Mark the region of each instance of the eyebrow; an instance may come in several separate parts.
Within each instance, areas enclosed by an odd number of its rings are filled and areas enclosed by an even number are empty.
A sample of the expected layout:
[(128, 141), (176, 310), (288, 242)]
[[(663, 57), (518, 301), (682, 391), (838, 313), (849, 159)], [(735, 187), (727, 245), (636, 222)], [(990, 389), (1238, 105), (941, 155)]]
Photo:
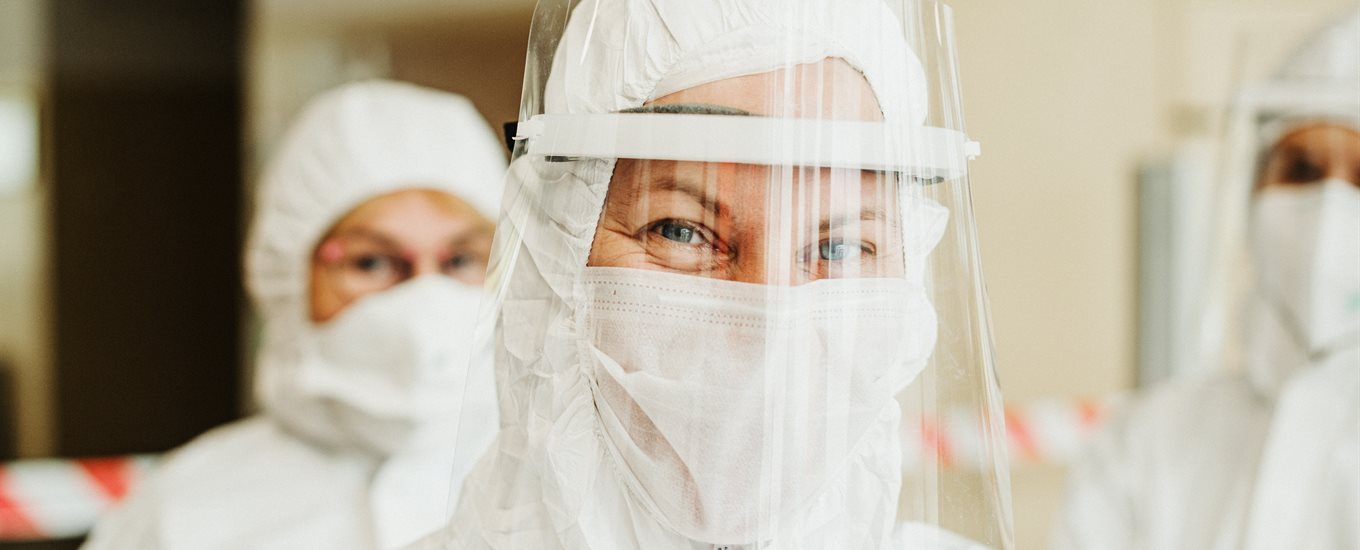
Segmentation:
[(454, 236), (449, 242), (451, 246), (456, 248), (465, 246), (478, 239), (485, 237), (491, 237), (494, 233), (494, 226), (490, 226), (486, 224), (477, 224), (477, 226), (461, 232)]
[(1313, 153), (1310, 147), (1294, 143), (1289, 143), (1282, 146), (1278, 152), (1280, 154), (1292, 158), (1302, 158), (1311, 160)]
[[(897, 221), (890, 218), (885, 210), (882, 206), (869, 206), (862, 209), (858, 219), (861, 221), (885, 221), (896, 227)], [(842, 226), (847, 224), (847, 220), (854, 219), (849, 216), (836, 216), (834, 217), (828, 217), (821, 222), (819, 228), (821, 232), (829, 232)]]
[(645, 105), (637, 108), (623, 109), (620, 113), (641, 114), (676, 114), (699, 115), (746, 116), (754, 116), (750, 112), (736, 108), (712, 104), (700, 103), (677, 103), (671, 104)]
[[(401, 252), (405, 248), (391, 237), (379, 231), (361, 227), (355, 227), (338, 233), (330, 238), (344, 237), (349, 238), (361, 238), (375, 241), (379, 246)], [(464, 230), (452, 236), (447, 242), (454, 247), (466, 245), (477, 239), (491, 236), (494, 232), (494, 226), (487, 224), (476, 224), (475, 226)]]
[(373, 241), (383, 247), (399, 251), (403, 248), (396, 241), (389, 236), (381, 232), (361, 227), (354, 227), (356, 228), (347, 229), (334, 235), (329, 238), (335, 238), (344, 237), (349, 238), (354, 237), (366, 239)]
[[(684, 195), (699, 204), (716, 218), (725, 212), (729, 210), (723, 202), (705, 192), (703, 187), (691, 181), (684, 181), (673, 176), (663, 176), (652, 181), (649, 186), (649, 192), (675, 192)], [(891, 219), (883, 205), (865, 206), (860, 212), (858, 219), (862, 221), (887, 221), (894, 225), (898, 224), (897, 220)], [(846, 216), (827, 217), (820, 224), (821, 231), (827, 231), (845, 224), (852, 217)]]
[(699, 204), (716, 218), (729, 209), (715, 197), (711, 195), (700, 185), (691, 181), (683, 181), (673, 176), (664, 176), (653, 180), (649, 186), (650, 191), (667, 191), (679, 193), (688, 197)]

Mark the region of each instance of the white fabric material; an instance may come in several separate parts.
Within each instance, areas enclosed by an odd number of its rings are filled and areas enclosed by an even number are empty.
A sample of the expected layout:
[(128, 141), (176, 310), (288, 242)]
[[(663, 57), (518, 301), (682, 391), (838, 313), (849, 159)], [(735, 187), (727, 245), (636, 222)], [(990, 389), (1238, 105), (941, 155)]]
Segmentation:
[[(466, 339), (474, 330), (481, 291), (441, 275), (428, 275), (361, 298), (324, 325), (305, 325), (299, 333), (272, 341), (262, 351), (259, 361), (261, 395), (270, 408), (270, 414), (289, 428), (322, 442), (339, 443), (380, 456), (444, 446), (457, 439), (464, 388), (468, 349)], [(477, 417), (480, 429), (488, 430), (495, 425)]]
[(1289, 56), (1276, 72), (1274, 77), (1276, 81), (1307, 85), (1317, 83), (1332, 85), (1338, 83), (1360, 85), (1355, 79), (1360, 73), (1360, 10), (1352, 9), (1338, 16), (1334, 21)]
[[(1142, 397), (1114, 417), (1093, 440), (1085, 456), (1073, 466), (1066, 502), (1051, 547), (1056, 550), (1222, 550), (1295, 548), (1349, 550), (1357, 547), (1356, 520), (1360, 511), (1360, 347), (1356, 335), (1360, 281), (1360, 214), (1355, 187), (1348, 182), (1329, 181), (1259, 191), (1253, 199), (1249, 234), (1258, 283), (1247, 304), (1243, 358), (1210, 377), (1178, 381)], [(1317, 36), (1279, 71), (1279, 87), (1360, 88), (1360, 14), (1357, 10)], [(1360, 118), (1360, 112), (1336, 112), (1303, 103), (1265, 120), (1262, 132), (1274, 140), (1305, 120), (1345, 121)]]
[(1303, 125), (1319, 122), (1337, 123), (1360, 128), (1360, 114), (1355, 107), (1360, 101), (1360, 9), (1349, 13), (1298, 49), (1276, 72), (1270, 84), (1302, 92), (1319, 89), (1337, 91), (1339, 95), (1351, 99), (1347, 105), (1322, 105), (1298, 102), (1282, 110), (1273, 110), (1261, 121), (1258, 136), (1261, 148), (1268, 148), (1291, 131)]
[(324, 549), (359, 550), (399, 547), (446, 522), (449, 488), (460, 474), (451, 468), (455, 455), (453, 448), (433, 449), (393, 456), (380, 463), (370, 455), (311, 444), (262, 415), (215, 429), (169, 455), (145, 483), (137, 486), (123, 503), (103, 517), (83, 548), (117, 550), (135, 549), (268, 550)]
[(1249, 523), (1246, 550), (1269, 550), (1283, 548), (1338, 549), (1360, 548), (1360, 501), (1360, 408), (1360, 346), (1331, 357), (1325, 365), (1312, 368), (1294, 377), (1281, 395), (1274, 415), (1270, 439), (1264, 451)]
[[(1292, 347), (1313, 362), (1320, 362), (1336, 351), (1360, 345), (1360, 189), (1348, 181), (1330, 180), (1306, 185), (1276, 186), (1260, 190), (1253, 202), (1252, 229), (1253, 256), (1262, 297), (1287, 332), (1288, 340), (1271, 344)], [(1282, 364), (1267, 364), (1249, 360), (1253, 375), (1262, 387), (1277, 387), (1294, 372)]]
[[(838, 414), (854, 414), (865, 432), (807, 444), (806, 448), (774, 450), (767, 443), (787, 434), (764, 433), (750, 421), (772, 396), (722, 396), (732, 407), (725, 416), (670, 417), (659, 408), (725, 392), (723, 387), (689, 387), (686, 377), (709, 375), (744, 360), (751, 376), (768, 375), (750, 349), (730, 341), (709, 351), (700, 337), (688, 342), (686, 354), (704, 353), (714, 364), (682, 374), (664, 354), (686, 344), (641, 314), (602, 311), (598, 294), (647, 284), (651, 293), (625, 293), (633, 307), (664, 304), (684, 310), (683, 332), (710, 330), (696, 319), (729, 309), (755, 311), (839, 286), (833, 283), (759, 292), (731, 283), (585, 267), (615, 162), (609, 158), (557, 163), (526, 155), (512, 165), (507, 180), (507, 209), (498, 231), (522, 238), (522, 248), (506, 252), (508, 276), (494, 342), (503, 425), (493, 449), (469, 476), (464, 497), (449, 527), (414, 548), (487, 549), (710, 549), (715, 542), (737, 549), (766, 534), (751, 523), (795, 534), (781, 548), (882, 548), (892, 533), (900, 471), (897, 414), (890, 395), (914, 378), (920, 367), (905, 367), (879, 387), (866, 387), (872, 369), (844, 379)], [(582, 1), (568, 21), (545, 93), (546, 114), (608, 113), (639, 107), (650, 99), (700, 84), (839, 56), (864, 73), (888, 119), (924, 121), (926, 100), (920, 63), (906, 45), (894, 14), (877, 0), (640, 0), (621, 7), (622, 0)], [(783, 457), (814, 448), (847, 466), (814, 494), (790, 480), (769, 480), (796, 489), (786, 502), (797, 511), (769, 510), (765, 519), (734, 512), (730, 503), (749, 495), (754, 468), (727, 472), (703, 458), (702, 439), (717, 448), (748, 436), (737, 448), (758, 456)], [(926, 257), (942, 236), (948, 212), (915, 196), (905, 204), (903, 231), (911, 275), (895, 289), (877, 288), (867, 294), (898, 292), (912, 307), (882, 314), (925, 323), (935, 314), (918, 292)], [(875, 358), (884, 361), (925, 361), (935, 338), (933, 323), (894, 334), (913, 343), (911, 356)], [(822, 360), (832, 360), (854, 337), (872, 341), (882, 333), (836, 334), (829, 325), (816, 323), (799, 327), (830, 338)], [(635, 406), (654, 422), (655, 440), (679, 434), (690, 441), (643, 449), (642, 422), (618, 420)], [(689, 483), (717, 492), (700, 497), (705, 510), (700, 518), (687, 515), (673, 493)], [(957, 538), (942, 534), (912, 539), (939, 541), (939, 547), (960, 547)], [(816, 414), (790, 403), (775, 414)], [(698, 471), (685, 481), (674, 467), (682, 462)], [(850, 285), (866, 292), (877, 284), (861, 282)], [(811, 358), (790, 368), (812, 369)], [(848, 307), (865, 306), (863, 294)], [(915, 533), (938, 532), (922, 525)]]
[(456, 462), (455, 446), (488, 446), (497, 424), (495, 408), (461, 403), (465, 394), (490, 394), (491, 387), (463, 388), (467, 372), (467, 339), (481, 292), (440, 276), (423, 277), (359, 299), (322, 326), (310, 322), (308, 287), (311, 254), (320, 238), (351, 209), (372, 198), (405, 188), (435, 189), (458, 195), (483, 212), (495, 212), (503, 157), (497, 139), (468, 101), (461, 97), (391, 82), (367, 82), (341, 87), (314, 100), (291, 129), (262, 181), (255, 220), (246, 252), (248, 286), (266, 325), (256, 373), (257, 395), (264, 409), (261, 415), (214, 430), (171, 454), (146, 484), (135, 489), (127, 502), (97, 526), (86, 548), (97, 549), (363, 549), (400, 547), (445, 523), (449, 504), (473, 461)]
[(1272, 406), (1241, 373), (1222, 372), (1165, 386), (1142, 396), (1107, 420), (1069, 471), (1067, 495), (1049, 546), (1055, 550), (1241, 550), (1257, 467), (1271, 421)]
[(609, 113), (637, 107), (651, 100), (714, 81), (766, 72), (776, 68), (840, 57), (862, 72), (874, 90), (886, 119), (920, 123), (927, 115), (926, 81), (920, 59), (911, 51), (896, 22), (901, 21), (882, 1), (776, 0), (692, 0), (683, 2), (652, 0), (638, 2), (639, 7), (621, 8), (616, 0), (583, 1), (573, 14), (558, 51), (572, 54), (557, 56), (545, 95), (545, 113)]
[[(775, 287), (629, 269), (587, 267), (584, 274), (576, 319), (586, 340), (587, 367), (594, 370), (602, 428), (629, 474), (623, 481), (662, 524), (688, 538), (719, 543), (764, 541), (791, 528), (779, 523), (795, 517), (815, 527), (837, 516), (862, 518), (896, 509), (901, 448), (877, 443), (890, 437), (865, 438), (868, 432), (895, 433), (901, 413), (893, 396), (922, 371), (935, 343), (937, 319), (923, 288), (901, 279), (858, 279), (824, 280), (796, 287)], [(878, 493), (847, 501), (819, 501), (816, 509), (806, 510), (824, 485), (848, 486), (848, 480), (826, 478), (850, 460), (861, 462), (880, 483)], [(857, 533), (866, 547), (880, 546), (894, 519), (886, 516), (875, 533)], [(776, 389), (762, 394), (742, 389), (764, 386)], [(768, 472), (768, 463), (782, 464), (782, 472)], [(755, 501), (777, 509), (753, 509)], [(635, 420), (640, 414), (651, 421), (644, 426)]]
[(1349, 550), (1357, 547), (1356, 517), (1360, 510), (1360, 395), (1360, 324), (1360, 211), (1356, 210), (1360, 193), (1348, 182), (1328, 182), (1304, 188), (1269, 189), (1258, 196), (1254, 217), (1258, 263), (1270, 292), (1259, 293), (1248, 306), (1246, 369), (1202, 380), (1184, 381), (1156, 391), (1107, 424), (1069, 476), (1069, 492), (1052, 547), (1056, 550), (1095, 549), (1220, 550), (1296, 548)]

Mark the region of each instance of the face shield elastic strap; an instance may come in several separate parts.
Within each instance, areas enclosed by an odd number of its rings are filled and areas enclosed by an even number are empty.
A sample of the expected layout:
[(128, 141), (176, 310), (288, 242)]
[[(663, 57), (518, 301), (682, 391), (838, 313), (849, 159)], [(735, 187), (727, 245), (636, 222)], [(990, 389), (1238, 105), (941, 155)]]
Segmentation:
[(980, 145), (959, 131), (942, 128), (847, 120), (795, 119), (748, 116), (636, 113), (610, 113), (575, 115), (540, 115), (519, 123), (513, 140), (523, 142), (525, 154), (564, 159), (587, 158), (618, 158), (729, 163), (778, 166), (810, 166), (898, 172), (926, 181), (950, 180), (966, 176), (967, 161), (980, 156)]
[(1246, 113), (1254, 113), (1252, 122), (1257, 127), (1259, 156), (1258, 173), (1266, 155), (1276, 142), (1290, 130), (1304, 123), (1315, 121), (1338, 124), (1360, 129), (1360, 86), (1323, 86), (1270, 84), (1254, 86), (1245, 90), (1236, 97), (1237, 110)]
[(1250, 87), (1238, 94), (1235, 101), (1242, 112), (1263, 113), (1288, 113), (1303, 110), (1340, 113), (1355, 116), (1360, 115), (1360, 86), (1313, 85), (1307, 84), (1286, 85), (1287, 84), (1262, 84)]

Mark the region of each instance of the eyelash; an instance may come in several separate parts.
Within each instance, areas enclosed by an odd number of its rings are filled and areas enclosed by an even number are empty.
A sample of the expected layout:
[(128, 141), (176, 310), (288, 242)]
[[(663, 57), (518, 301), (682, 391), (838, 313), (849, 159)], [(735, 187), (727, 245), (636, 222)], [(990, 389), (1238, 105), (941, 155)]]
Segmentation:
[(876, 247), (871, 243), (864, 241), (855, 241), (847, 239), (824, 239), (814, 244), (810, 245), (803, 250), (802, 259), (805, 263), (822, 262), (833, 262), (841, 260), (830, 260), (822, 258), (821, 251), (822, 246), (832, 242), (837, 242), (843, 245), (853, 245), (858, 244), (861, 257), (876, 257)]
[[(673, 218), (666, 218), (651, 223), (645, 226), (640, 233), (640, 237), (655, 234), (657, 238), (668, 244), (679, 246), (697, 246), (701, 244), (716, 247), (716, 237), (711, 230), (702, 224)], [(669, 224), (674, 224), (690, 230), (703, 242), (694, 244), (682, 243), (668, 238), (661, 234), (660, 229)]]
[(1321, 167), (1308, 158), (1297, 158), (1292, 160), (1286, 165), (1284, 176), (1287, 181), (1298, 183), (1306, 183), (1318, 180), (1325, 176)]

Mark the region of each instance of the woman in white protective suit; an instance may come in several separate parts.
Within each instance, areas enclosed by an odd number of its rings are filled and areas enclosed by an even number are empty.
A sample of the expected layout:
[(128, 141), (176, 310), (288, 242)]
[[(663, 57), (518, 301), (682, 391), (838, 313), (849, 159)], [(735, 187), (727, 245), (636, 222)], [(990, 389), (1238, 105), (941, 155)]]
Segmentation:
[(455, 446), (488, 446), (495, 432), (496, 412), (491, 388), (465, 388), (468, 350), (494, 227), (487, 217), (498, 208), (505, 163), (501, 144), (471, 104), (462, 97), (399, 83), (376, 81), (345, 85), (312, 101), (290, 130), (263, 177), (245, 255), (247, 284), (265, 325), (254, 385), (262, 413), (210, 432), (170, 454), (146, 482), (96, 527), (87, 549), (371, 549), (400, 547), (445, 524), (447, 506), (473, 461), (456, 462)]
[[(999, 450), (999, 408), (968, 196), (967, 158), (977, 150), (961, 131), (948, 9), (933, 2), (866, 0), (546, 0), (536, 10), (516, 149), (489, 275), (498, 280), (480, 353), (494, 363), (502, 424), (496, 442), (475, 468), (448, 528), (422, 541), (417, 548), (494, 549), (1010, 548), (1011, 540), (1005, 459)], [(919, 432), (959, 412), (957, 453), (925, 452)]]
[(1246, 88), (1238, 100), (1244, 139), (1241, 177), (1228, 177), (1230, 210), (1244, 212), (1237, 248), (1249, 257), (1251, 288), (1243, 310), (1241, 355), (1224, 357), (1230, 369), (1172, 384), (1137, 400), (1105, 427), (1073, 471), (1065, 510), (1056, 534), (1053, 549), (1225, 550), (1360, 549), (1360, 10), (1321, 33), (1289, 59), (1272, 80)]

